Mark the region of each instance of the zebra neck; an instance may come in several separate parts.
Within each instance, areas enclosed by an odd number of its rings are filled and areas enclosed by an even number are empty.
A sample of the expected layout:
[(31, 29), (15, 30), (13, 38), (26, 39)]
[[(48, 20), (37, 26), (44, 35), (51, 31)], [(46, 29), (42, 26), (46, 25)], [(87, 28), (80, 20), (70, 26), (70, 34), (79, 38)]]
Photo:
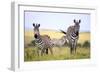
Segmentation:
[(37, 43), (42, 42), (41, 36), (38, 36), (35, 40), (37, 41), (35, 42), (39, 42)]
[(75, 33), (77, 32), (72, 32), (72, 34), (70, 34), (74, 37), (75, 37), (79, 36)]

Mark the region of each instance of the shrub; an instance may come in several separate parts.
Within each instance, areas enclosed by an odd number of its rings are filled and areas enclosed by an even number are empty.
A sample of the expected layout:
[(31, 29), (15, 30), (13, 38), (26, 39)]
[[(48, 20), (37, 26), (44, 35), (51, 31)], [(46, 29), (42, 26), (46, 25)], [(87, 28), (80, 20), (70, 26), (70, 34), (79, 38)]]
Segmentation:
[(87, 48), (90, 47), (90, 42), (89, 41), (85, 41), (82, 46), (83, 47)]
[(31, 42), (35, 47), (35, 40), (32, 40)]
[(77, 47), (82, 47), (82, 44), (81, 43), (77, 43)]
[(27, 45), (30, 46), (35, 46), (35, 40), (33, 40)]

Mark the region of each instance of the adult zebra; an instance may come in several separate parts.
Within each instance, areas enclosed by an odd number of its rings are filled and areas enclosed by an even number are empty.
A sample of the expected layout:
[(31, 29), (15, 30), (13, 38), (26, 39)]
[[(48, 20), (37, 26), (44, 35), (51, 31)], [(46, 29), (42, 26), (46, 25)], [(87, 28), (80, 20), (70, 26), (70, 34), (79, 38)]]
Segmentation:
[(40, 35), (39, 29), (40, 25), (41, 24), (37, 24), (33, 23), (34, 31), (34, 33), (35, 43), (39, 50), (38, 49), (38, 54), (39, 56), (39, 52), (40, 50), (42, 56), (45, 52), (45, 50), (47, 55), (48, 53), (48, 48), (50, 51), (52, 55), (53, 53), (52, 49), (53, 45), (51, 42), (51, 40), (49, 36), (47, 35)]
[(73, 22), (74, 20), (74, 25), (69, 27), (68, 26), (67, 32), (66, 32), (62, 30), (60, 31), (65, 34), (69, 43), (70, 47), (70, 53), (73, 54), (71, 53), (76, 53), (77, 42), (79, 38), (79, 33), (80, 25), (79, 25), (81, 22), (81, 20), (75, 20), (74, 18)]

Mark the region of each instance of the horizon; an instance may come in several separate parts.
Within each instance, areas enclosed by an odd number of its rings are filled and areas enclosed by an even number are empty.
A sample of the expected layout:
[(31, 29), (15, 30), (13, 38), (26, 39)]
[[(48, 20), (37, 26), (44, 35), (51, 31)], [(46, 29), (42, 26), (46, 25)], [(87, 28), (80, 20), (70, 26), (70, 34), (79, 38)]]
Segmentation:
[[(39, 32), (44, 31), (55, 31), (60, 32), (60, 30), (50, 29), (38, 29), (41, 31)], [(33, 31), (33, 29), (26, 29), (25, 32), (29, 31)], [(91, 33), (89, 32), (91, 31), (79, 31), (79, 33), (83, 32), (81, 33), (87, 32)], [(68, 30), (64, 30), (62, 31), (66, 31)]]

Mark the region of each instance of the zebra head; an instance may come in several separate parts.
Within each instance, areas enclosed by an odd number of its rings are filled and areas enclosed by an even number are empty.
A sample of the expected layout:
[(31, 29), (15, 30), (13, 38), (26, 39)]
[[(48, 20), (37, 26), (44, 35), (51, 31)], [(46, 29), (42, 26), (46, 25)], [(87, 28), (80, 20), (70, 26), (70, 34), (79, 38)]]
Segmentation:
[(81, 23), (81, 20), (74, 20), (76, 19), (73, 20), (75, 25), (74, 26), (74, 31), (78, 36), (79, 32), (80, 26), (79, 24)]
[(33, 23), (34, 30), (33, 28), (34, 32), (34, 36), (36, 39), (39, 35), (40, 36), (39, 30), (40, 24), (37, 24)]

